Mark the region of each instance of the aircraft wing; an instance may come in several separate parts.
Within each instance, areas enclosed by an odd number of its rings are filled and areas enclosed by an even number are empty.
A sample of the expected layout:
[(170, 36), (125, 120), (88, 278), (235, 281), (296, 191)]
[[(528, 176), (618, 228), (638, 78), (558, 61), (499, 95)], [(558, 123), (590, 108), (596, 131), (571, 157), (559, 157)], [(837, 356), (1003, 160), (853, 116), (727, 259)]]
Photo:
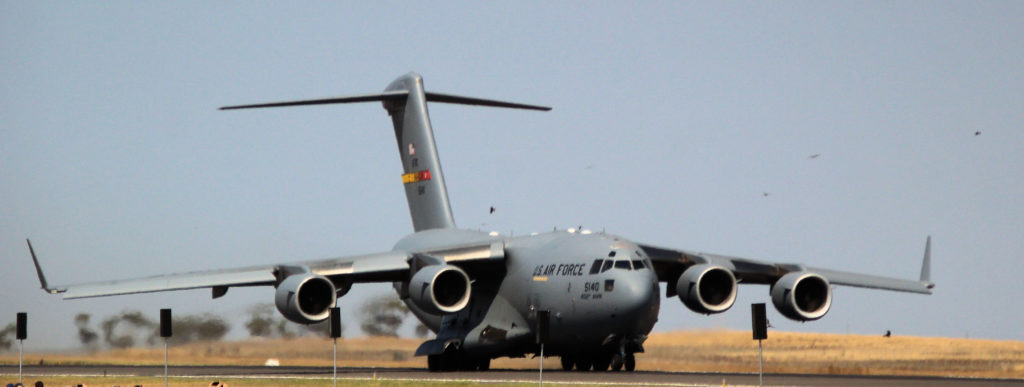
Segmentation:
[(309, 273), (330, 278), (338, 283), (349, 284), (363, 282), (387, 282), (408, 280), (410, 270), (414, 264), (421, 264), (424, 259), (431, 263), (446, 263), (467, 266), (490, 262), (502, 261), (504, 257), (504, 245), (499, 242), (449, 246), (414, 253), (398, 250), (386, 252), (283, 264), (181, 273), (132, 279), (86, 283), (63, 286), (50, 286), (40, 266), (31, 242), (27, 241), (42, 288), (51, 294), (62, 294), (64, 299), (71, 299), (204, 288), (212, 288), (214, 298), (224, 295), (229, 287), (244, 286), (277, 286), (288, 274)]
[(350, 282), (378, 282), (399, 279), (406, 274), (410, 266), (408, 260), (412, 255), (403, 251), (397, 251), (277, 265), (267, 265), (228, 269), (181, 273), (132, 279), (86, 283), (63, 286), (49, 286), (32, 246), (28, 241), (29, 248), (43, 289), (52, 294), (62, 294), (64, 299), (71, 299), (154, 292), (206, 288), (212, 288), (214, 298), (222, 296), (230, 286), (275, 286), (287, 275), (298, 273), (313, 273)]
[[(723, 267), (733, 272), (738, 282), (750, 284), (772, 284), (781, 277), (792, 272), (812, 272), (825, 277), (830, 284), (857, 287), (927, 294), (931, 294), (934, 283), (930, 282), (930, 237), (927, 239), (920, 280), (910, 280), (835, 270), (807, 267), (803, 264), (775, 263), (722, 255), (664, 248), (646, 245), (641, 246), (653, 263), (659, 280), (673, 284), (687, 268), (700, 264), (709, 264)], [(670, 296), (674, 295), (675, 291), (674, 285), (667, 287)]]

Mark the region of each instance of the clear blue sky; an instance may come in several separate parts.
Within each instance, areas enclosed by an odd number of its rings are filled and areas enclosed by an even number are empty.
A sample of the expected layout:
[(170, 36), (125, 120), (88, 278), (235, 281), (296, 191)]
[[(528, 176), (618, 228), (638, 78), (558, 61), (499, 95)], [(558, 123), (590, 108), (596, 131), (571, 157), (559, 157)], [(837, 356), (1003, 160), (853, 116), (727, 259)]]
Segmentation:
[[(272, 288), (233, 289), (222, 299), (210, 300), (208, 290), (71, 301), (40, 292), (23, 239), (32, 238), (51, 282), (62, 284), (384, 251), (412, 230), (400, 181), (401, 170), (389, 118), (378, 104), (221, 112), (223, 105), (375, 92), (411, 69), (423, 74), (428, 90), (554, 106), (546, 113), (437, 104), (429, 107), (458, 225), (519, 234), (581, 225), (653, 244), (916, 279), (926, 235), (932, 235), (934, 295), (926, 296), (836, 287), (832, 310), (823, 320), (804, 324), (788, 321), (769, 307), (769, 318), (779, 330), (962, 337), (1024, 340), (1021, 305), (1024, 238), (1024, 5), (1019, 2), (555, 2), (326, 2), (322, 3), (150, 2), (2, 2), (0, 11), (0, 325), (27, 310), (33, 323), (27, 349), (74, 345), (73, 315), (84, 310), (102, 317), (130, 307), (153, 313), (167, 306), (179, 313), (218, 312), (240, 325), (249, 304), (272, 301)], [(657, 330), (716, 328), (749, 329), (749, 303), (769, 301), (766, 286), (747, 286), (732, 311), (709, 317), (692, 313), (677, 300), (664, 300)], [(380, 285), (358, 287), (340, 303), (351, 312), (369, 295), (390, 291)], [(346, 320), (346, 335), (358, 335), (354, 320)]]

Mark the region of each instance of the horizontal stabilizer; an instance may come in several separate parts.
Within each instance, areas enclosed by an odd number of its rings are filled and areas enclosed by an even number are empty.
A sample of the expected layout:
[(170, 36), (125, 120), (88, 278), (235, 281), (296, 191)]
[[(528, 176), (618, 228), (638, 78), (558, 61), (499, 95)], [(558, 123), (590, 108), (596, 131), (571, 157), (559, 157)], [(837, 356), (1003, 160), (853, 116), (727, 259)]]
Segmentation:
[(551, 111), (551, 107), (524, 104), (484, 99), (445, 94), (430, 92), (424, 92), (428, 102), (435, 102), (485, 106), (524, 109), (546, 111)]
[[(393, 90), (380, 93), (304, 100), (228, 106), (222, 107), (218, 110), (228, 110), (254, 108), (281, 107), (294, 106), (351, 103), (398, 100), (406, 99), (409, 92), (405, 90)], [(551, 110), (551, 107), (533, 105), (461, 96), (429, 92), (425, 92), (426, 101), (433, 102), (511, 108), (547, 111)]]
[(366, 102), (390, 100), (399, 100), (404, 98), (408, 95), (408, 91), (401, 90), (389, 91), (381, 93), (358, 95), (318, 99), (267, 103), (230, 106), (222, 107), (218, 110), (227, 110), (253, 108), (280, 107), (310, 105), (333, 104)]

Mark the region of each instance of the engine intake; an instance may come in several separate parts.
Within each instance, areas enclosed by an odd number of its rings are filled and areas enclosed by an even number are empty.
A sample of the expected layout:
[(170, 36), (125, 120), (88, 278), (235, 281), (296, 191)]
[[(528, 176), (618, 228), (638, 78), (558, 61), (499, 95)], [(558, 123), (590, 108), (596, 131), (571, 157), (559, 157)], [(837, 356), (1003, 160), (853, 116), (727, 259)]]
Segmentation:
[(416, 272), (411, 279), (409, 285), (409, 296), (416, 305), (427, 313), (436, 314), (453, 313), (462, 310), (469, 302), (471, 291), (471, 285), (469, 277), (462, 269), (451, 265), (429, 265)]
[(676, 283), (676, 290), (683, 303), (690, 309), (698, 313), (711, 314), (724, 312), (734, 304), (737, 294), (737, 284), (734, 274), (729, 270), (721, 266), (706, 264), (692, 266), (684, 271)]
[(296, 274), (286, 277), (277, 288), (275, 296), (275, 304), (280, 313), (289, 320), (297, 323), (308, 324), (319, 322), (328, 319), (331, 308), (335, 306), (337, 298), (336, 290), (332, 281), (321, 275), (308, 274)]
[(783, 276), (772, 286), (770, 291), (773, 303), (778, 311), (788, 318), (798, 321), (811, 321), (819, 319), (825, 315), (830, 308), (832, 297), (829, 280), (818, 274), (810, 272), (792, 272)]

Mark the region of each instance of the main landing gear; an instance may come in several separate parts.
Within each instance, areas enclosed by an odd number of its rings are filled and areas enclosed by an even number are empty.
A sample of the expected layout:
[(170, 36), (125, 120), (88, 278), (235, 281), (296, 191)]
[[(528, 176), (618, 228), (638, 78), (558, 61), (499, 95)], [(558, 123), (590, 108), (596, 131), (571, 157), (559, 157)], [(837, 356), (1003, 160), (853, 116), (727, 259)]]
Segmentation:
[(600, 353), (592, 355), (561, 356), (561, 365), (563, 370), (569, 371), (574, 369), (578, 371), (606, 371), (610, 369), (613, 371), (619, 371), (623, 369), (630, 372), (635, 370), (636, 363), (634, 353), (629, 353), (624, 356), (618, 353)]
[(437, 355), (428, 355), (428, 370), (432, 372), (447, 371), (485, 371), (489, 370), (491, 358), (481, 358), (471, 357), (460, 351), (450, 351), (445, 353)]

